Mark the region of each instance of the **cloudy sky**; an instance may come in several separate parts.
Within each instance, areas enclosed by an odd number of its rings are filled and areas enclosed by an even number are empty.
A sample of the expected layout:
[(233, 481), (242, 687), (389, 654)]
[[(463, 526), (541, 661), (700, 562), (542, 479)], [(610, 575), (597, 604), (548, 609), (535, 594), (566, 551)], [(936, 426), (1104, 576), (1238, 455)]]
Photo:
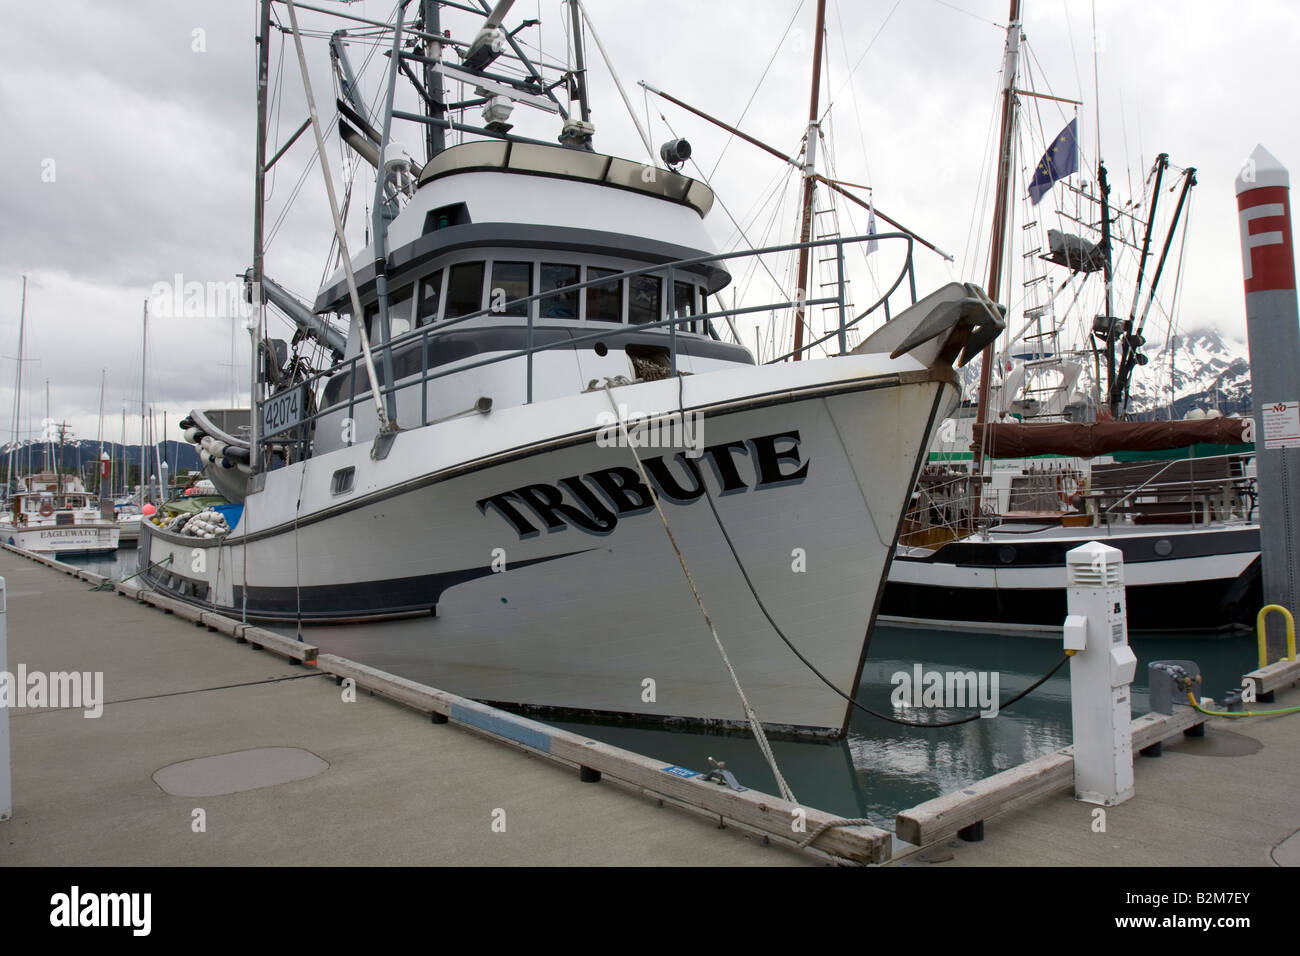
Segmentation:
[[(252, 238), (255, 0), (70, 0), (57, 6), (8, 0), (0, 40), (0, 115), (6, 148), (0, 152), (0, 435), (10, 436), (22, 275), (28, 278), (22, 433), (38, 429), (48, 379), (53, 417), (68, 420), (78, 437), (96, 437), (102, 380), (109, 439), (119, 439), (124, 408), (128, 442), (139, 441), (142, 304), (164, 282), (226, 283), (250, 264)], [(1095, 14), (1101, 149), (1120, 200), (1139, 194), (1155, 153), (1166, 150), (1175, 166), (1197, 168), (1176, 319), (1183, 330), (1216, 324), (1230, 335), (1245, 336), (1233, 180), (1245, 156), (1260, 141), (1290, 167), (1300, 162), (1300, 77), (1293, 65), (1300, 29), (1300, 6), (1280, 1), (1229, 6), (1208, 2), (1139, 3), (1025, 0), (1024, 29), (1036, 89), (1085, 103), (1078, 111), (1085, 164), (1096, 162), (1098, 133), (1092, 20)], [(877, 206), (956, 257), (954, 264), (920, 252), (917, 263), (921, 291), (954, 278), (984, 280), (991, 150), (1007, 10), (1006, 0), (828, 0), (827, 74), (821, 91), (836, 178), (873, 187)], [(676, 133), (691, 139), (700, 168), (754, 241), (790, 241), (794, 197), (780, 162), (639, 89), (641, 79), (734, 123), (790, 155), (797, 155), (807, 116), (815, 0), (586, 0), (593, 20), (656, 145)], [(147, 398), (170, 425), (192, 407), (228, 405), (233, 389), (247, 396), (248, 343), (240, 331), (232, 374), (232, 316), (209, 303), (202, 314), (155, 314), (150, 323)], [(308, 134), (284, 156), (270, 184), (268, 272), (309, 299), (320, 281), (330, 244), (328, 210)], [(597, 149), (639, 160), (646, 154), (595, 49), (590, 50)], [(519, 0), (509, 22), (540, 17), (524, 36), (563, 58), (564, 17), (558, 3)], [(1022, 164), (1032, 168), (1042, 145), (1074, 114), (1074, 107), (1040, 100), (1027, 118)], [(271, 139), (281, 143), (306, 115), (296, 62), (286, 62)], [(308, 37), (307, 52), (324, 121), (334, 98), (324, 40)], [(365, 0), (345, 6), (355, 16), (389, 18), (393, 0)], [(733, 225), (718, 207), (709, 225), (720, 246), (736, 243)], [(515, 112), (520, 132), (551, 140), (558, 130)], [(841, 222), (842, 232), (865, 231), (865, 217), (856, 211)], [(380, 92), (373, 68), (361, 80), (367, 100)], [(416, 153), (420, 132), (399, 127), (397, 136)], [(447, 16), (455, 37), (471, 38), (465, 20)], [(324, 18), (304, 10), (303, 28), (320, 28)], [(370, 49), (360, 39), (352, 49), (358, 66)], [(1167, 213), (1178, 196), (1166, 189), (1160, 201)], [(333, 139), (326, 148), (337, 170), (340, 151)], [(360, 216), (349, 231), (360, 247)]]

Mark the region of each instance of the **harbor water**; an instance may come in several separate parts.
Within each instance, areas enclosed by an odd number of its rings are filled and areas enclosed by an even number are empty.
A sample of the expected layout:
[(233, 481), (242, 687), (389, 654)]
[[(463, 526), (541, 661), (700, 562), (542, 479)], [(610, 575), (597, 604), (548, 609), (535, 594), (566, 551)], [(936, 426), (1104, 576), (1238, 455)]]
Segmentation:
[[(846, 739), (834, 742), (774, 739), (771, 746), (783, 774), (800, 803), (849, 817), (865, 817), (892, 831), (895, 813), (1071, 744), (1068, 665), (1008, 710), (956, 726), (925, 728), (904, 726), (855, 710)], [(973, 715), (978, 709), (907, 708), (894, 705), (902, 675), (957, 672), (996, 675), (999, 701), (1009, 700), (1053, 668), (1064, 656), (1060, 641), (1047, 636), (951, 632), (878, 625), (872, 635), (856, 701), (876, 713), (912, 722), (942, 722)], [(743, 785), (775, 794), (777, 786), (755, 742), (745, 735), (552, 720), (554, 725), (667, 762), (700, 771), (711, 769), (710, 758), (724, 763)], [(1239, 632), (1132, 634), (1129, 641), (1139, 661), (1132, 696), (1134, 717), (1147, 711), (1147, 664), (1158, 659), (1195, 660), (1203, 676), (1202, 695), (1219, 698), (1257, 664), (1254, 634)], [(314, 627), (305, 633), (323, 650), (437, 686), (416, 658), (418, 619), (365, 626)], [(66, 559), (71, 563), (119, 579), (136, 572), (136, 551), (124, 549), (111, 556)]]

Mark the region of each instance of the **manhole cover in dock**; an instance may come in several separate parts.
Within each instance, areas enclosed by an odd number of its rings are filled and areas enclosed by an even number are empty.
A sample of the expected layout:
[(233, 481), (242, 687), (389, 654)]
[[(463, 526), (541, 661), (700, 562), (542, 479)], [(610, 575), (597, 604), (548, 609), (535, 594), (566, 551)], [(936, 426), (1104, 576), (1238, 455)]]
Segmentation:
[(252, 790), (308, 778), (327, 770), (330, 765), (315, 754), (299, 748), (260, 748), (182, 761), (163, 767), (153, 774), (154, 781), (167, 793), (178, 796), (195, 797), (223, 795)]

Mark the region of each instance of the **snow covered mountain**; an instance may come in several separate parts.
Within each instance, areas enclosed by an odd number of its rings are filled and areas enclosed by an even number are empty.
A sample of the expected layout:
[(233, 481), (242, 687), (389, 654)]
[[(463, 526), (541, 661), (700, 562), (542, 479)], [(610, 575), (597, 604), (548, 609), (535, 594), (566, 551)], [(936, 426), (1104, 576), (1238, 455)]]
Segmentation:
[[(1245, 341), (1228, 337), (1216, 328), (1207, 326), (1176, 335), (1168, 342), (1149, 341), (1144, 348), (1149, 363), (1137, 368), (1133, 375), (1129, 412), (1137, 418), (1169, 418), (1172, 403), (1174, 419), (1182, 419), (1192, 408), (1217, 409), (1225, 415), (1250, 412), (1251, 408), (1251, 385), (1248, 347)], [(965, 398), (974, 398), (978, 389), (979, 359), (961, 370)], [(1078, 383), (1080, 391), (1091, 393), (1094, 387), (1094, 372), (1089, 360)]]
[(1174, 336), (1167, 347), (1149, 342), (1146, 351), (1150, 361), (1134, 374), (1130, 408), (1135, 413), (1169, 418), (1169, 406), (1172, 401), (1174, 418), (1183, 418), (1192, 408), (1219, 409), (1224, 415), (1251, 411), (1251, 383), (1247, 343), (1227, 338), (1217, 329), (1205, 327)]

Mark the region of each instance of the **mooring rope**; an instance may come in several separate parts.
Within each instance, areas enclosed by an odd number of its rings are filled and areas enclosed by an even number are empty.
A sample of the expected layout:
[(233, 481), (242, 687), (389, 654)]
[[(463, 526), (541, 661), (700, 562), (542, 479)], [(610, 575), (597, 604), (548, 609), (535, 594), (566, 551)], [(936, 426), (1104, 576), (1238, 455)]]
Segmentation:
[(761, 750), (775, 778), (783, 798), (794, 804), (799, 803), (780, 771), (760, 720), (750, 704), (712, 620), (705, 607), (698, 588), (651, 484), (634, 444), (630, 440), (626, 425), (612, 396), (611, 388), (607, 383), (605, 390), (623, 438), (635, 461), (642, 480), (661, 520), (664, 529), (681, 567), (741, 702), (744, 712)]

